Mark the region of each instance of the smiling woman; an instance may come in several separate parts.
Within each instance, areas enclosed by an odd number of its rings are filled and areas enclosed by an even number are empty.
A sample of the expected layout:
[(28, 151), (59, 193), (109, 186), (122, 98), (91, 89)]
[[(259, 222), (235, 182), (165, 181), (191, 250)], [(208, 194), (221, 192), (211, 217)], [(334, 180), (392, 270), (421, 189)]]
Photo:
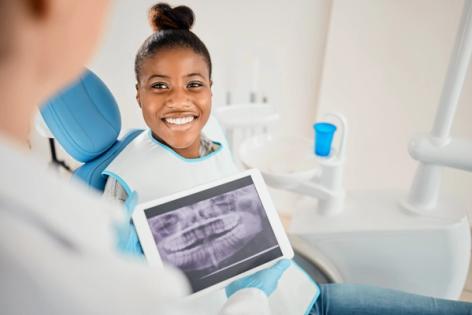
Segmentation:
[(196, 158), (211, 152), (201, 152), (200, 147), (208, 148), (200, 145), (200, 131), (207, 122), (211, 108), (211, 60), (209, 52), (204, 44), (190, 29), (193, 25), (194, 17), (192, 10), (185, 6), (179, 6), (172, 9), (168, 4), (160, 3), (153, 6), (149, 12), (149, 21), (152, 28), (155, 32), (147, 38), (138, 51), (135, 61), (136, 86), (137, 92), (136, 98), (142, 110), (144, 119), (156, 139), (168, 145), (179, 154), (187, 158)]
[[(141, 201), (149, 200), (232, 174), (237, 171), (228, 149), (219, 142), (204, 135), (202, 131), (210, 116), (212, 104), (211, 78), (212, 66), (210, 55), (204, 43), (189, 29), (193, 26), (194, 16), (192, 10), (184, 5), (173, 8), (166, 4), (160, 3), (153, 6), (149, 12), (149, 21), (154, 33), (147, 38), (138, 50), (135, 60), (136, 90), (136, 99), (149, 130), (136, 138), (110, 165), (104, 173), (109, 176), (104, 192), (105, 196), (125, 201), (132, 191), (137, 191)], [(163, 187), (161, 178), (174, 178), (174, 184), (165, 183)]]
[(200, 133), (207, 121), (211, 110), (211, 84), (208, 66), (204, 58), (189, 48), (166, 48), (143, 60), (141, 64), (140, 79), (137, 84), (137, 101), (142, 110), (144, 119), (156, 139), (166, 144), (179, 154), (187, 158), (197, 158), (209, 152), (200, 152)]

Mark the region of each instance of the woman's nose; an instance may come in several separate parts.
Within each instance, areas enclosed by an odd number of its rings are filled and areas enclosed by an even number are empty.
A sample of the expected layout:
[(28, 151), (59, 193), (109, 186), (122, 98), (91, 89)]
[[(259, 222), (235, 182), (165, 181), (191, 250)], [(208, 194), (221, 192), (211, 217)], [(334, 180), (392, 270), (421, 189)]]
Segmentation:
[(180, 89), (173, 89), (170, 94), (166, 102), (166, 105), (170, 107), (175, 107), (179, 108), (181, 107), (183, 108), (190, 107), (191, 102), (188, 93), (183, 89), (178, 88)]

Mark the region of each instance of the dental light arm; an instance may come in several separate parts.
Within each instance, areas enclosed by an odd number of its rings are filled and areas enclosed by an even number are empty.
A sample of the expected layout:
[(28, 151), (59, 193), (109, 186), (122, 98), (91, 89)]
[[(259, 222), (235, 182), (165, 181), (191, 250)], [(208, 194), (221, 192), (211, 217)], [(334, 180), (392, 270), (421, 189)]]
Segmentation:
[(415, 137), (410, 144), (409, 150), (412, 157), (420, 162), (413, 181), (408, 198), (404, 204), (407, 209), (420, 212), (435, 209), (439, 193), (442, 166), (446, 166), (472, 172), (472, 142), (449, 138), (450, 131), (472, 53), (472, 0), (465, 0), (464, 8), (458, 33), (456, 39), (454, 48), (449, 65), (434, 123), (430, 136)]
[(452, 139), (447, 143), (441, 146), (435, 145), (430, 136), (417, 136), (410, 142), (409, 149), (410, 154), (414, 159), (427, 164), (432, 164), (440, 166), (444, 166), (462, 170), (472, 172), (472, 141), (469, 141), (461, 139)]

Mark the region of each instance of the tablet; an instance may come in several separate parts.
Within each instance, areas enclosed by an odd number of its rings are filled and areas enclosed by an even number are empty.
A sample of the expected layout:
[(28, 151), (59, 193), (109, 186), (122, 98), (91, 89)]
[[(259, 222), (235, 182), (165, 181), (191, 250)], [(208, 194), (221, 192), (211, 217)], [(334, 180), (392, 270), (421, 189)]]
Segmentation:
[(146, 258), (151, 265), (170, 264), (182, 270), (189, 280), (194, 296), (223, 287), (237, 279), (264, 268), (283, 258), (292, 259), (293, 251), (260, 173), (256, 170), (249, 170), (236, 175), (169, 196), (141, 204), (136, 207), (132, 217)]

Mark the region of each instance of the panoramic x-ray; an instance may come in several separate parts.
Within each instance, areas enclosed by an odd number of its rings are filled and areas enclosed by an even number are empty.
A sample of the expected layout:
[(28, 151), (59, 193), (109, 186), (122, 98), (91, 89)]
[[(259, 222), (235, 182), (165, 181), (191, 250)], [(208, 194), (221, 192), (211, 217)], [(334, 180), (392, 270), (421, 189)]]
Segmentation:
[[(148, 219), (157, 248), (163, 261), (179, 268), (186, 272), (190, 277), (202, 279), (248, 261), (263, 254), (274, 247), (278, 247), (277, 243), (254, 185), (248, 185), (165, 213)], [(249, 269), (248, 265), (243, 269)]]

